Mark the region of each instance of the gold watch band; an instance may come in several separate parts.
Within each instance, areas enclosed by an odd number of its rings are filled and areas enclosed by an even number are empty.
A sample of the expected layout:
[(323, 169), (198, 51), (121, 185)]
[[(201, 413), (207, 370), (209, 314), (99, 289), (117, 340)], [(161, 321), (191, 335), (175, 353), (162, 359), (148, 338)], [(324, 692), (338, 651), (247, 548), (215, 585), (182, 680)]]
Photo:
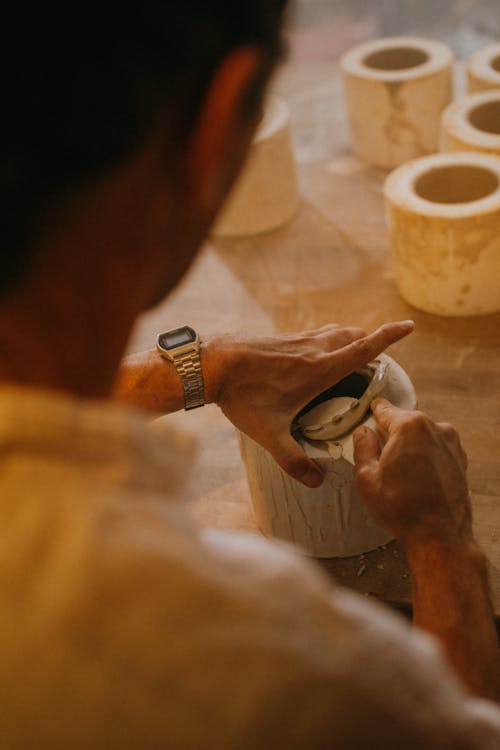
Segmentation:
[(180, 376), (184, 390), (185, 409), (188, 410), (204, 406), (205, 402), (204, 384), (199, 353), (200, 352), (194, 350), (171, 356), (176, 369)]

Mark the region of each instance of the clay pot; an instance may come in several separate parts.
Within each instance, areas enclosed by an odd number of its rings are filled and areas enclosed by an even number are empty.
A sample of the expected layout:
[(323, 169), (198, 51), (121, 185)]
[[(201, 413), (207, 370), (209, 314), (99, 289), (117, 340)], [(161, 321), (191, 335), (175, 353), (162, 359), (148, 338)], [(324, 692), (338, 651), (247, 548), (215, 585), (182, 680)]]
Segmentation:
[(443, 113), (441, 135), (441, 151), (477, 151), (500, 155), (500, 88), (470, 95), (450, 104)]
[(453, 57), (451, 51), (443, 44), (425, 39), (410, 37), (397, 37), (380, 39), (360, 45), (347, 52), (340, 60), (352, 137), (352, 147), (357, 156), (369, 163), (386, 169), (390, 169), (416, 157), (437, 151), (441, 113), (452, 99), (452, 73)]
[(402, 297), (412, 305), (427, 312), (449, 316), (472, 316), (500, 311), (500, 157), (472, 152), (438, 154), (417, 160), (400, 167), (388, 176), (384, 188), (397, 284)]
[(495, 43), (480, 50), (470, 57), (467, 63), (467, 67), (468, 89), (470, 93), (496, 88), (500, 88), (500, 43)]
[[(375, 524), (367, 511), (355, 485), (355, 471), (353, 455), (353, 432), (355, 428), (351, 421), (351, 426), (347, 433), (330, 441), (316, 441), (304, 437), (298, 420), (294, 426), (294, 434), (306, 452), (321, 467), (325, 480), (320, 488), (310, 489), (286, 475), (267, 451), (244, 434), (240, 433), (241, 454), (245, 465), (255, 517), (260, 529), (265, 535), (295, 543), (309, 555), (322, 558), (335, 557), (347, 557), (364, 553), (388, 542), (392, 537), (391, 533)], [(416, 407), (416, 395), (408, 376), (396, 362), (385, 355), (380, 355), (379, 361), (387, 370), (380, 394), (402, 408), (411, 409)], [(330, 421), (332, 397), (345, 399), (346, 394), (360, 400), (369, 383), (363, 370), (348, 377), (313, 401), (301, 414), (305, 415), (315, 408), (314, 420), (318, 421), (318, 400), (321, 402)], [(357, 424), (364, 423), (376, 430), (376, 422), (369, 412), (360, 415)]]
[(285, 102), (277, 97), (270, 97), (266, 104), (264, 116), (253, 140), (242, 172), (226, 202), (212, 232), (214, 236), (224, 238), (255, 235), (275, 229), (287, 223), (294, 215), (298, 206), (299, 198), (295, 163), (291, 143), (289, 110)]

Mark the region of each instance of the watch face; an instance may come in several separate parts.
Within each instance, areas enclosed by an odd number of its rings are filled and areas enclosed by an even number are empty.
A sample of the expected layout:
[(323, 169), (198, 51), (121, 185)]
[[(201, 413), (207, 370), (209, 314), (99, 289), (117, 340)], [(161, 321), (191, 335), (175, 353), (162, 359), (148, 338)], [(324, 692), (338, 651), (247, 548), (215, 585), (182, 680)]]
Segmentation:
[(159, 345), (164, 349), (168, 351), (187, 344), (194, 343), (196, 340), (196, 334), (194, 330), (188, 326), (184, 326), (164, 333), (159, 336), (158, 341)]

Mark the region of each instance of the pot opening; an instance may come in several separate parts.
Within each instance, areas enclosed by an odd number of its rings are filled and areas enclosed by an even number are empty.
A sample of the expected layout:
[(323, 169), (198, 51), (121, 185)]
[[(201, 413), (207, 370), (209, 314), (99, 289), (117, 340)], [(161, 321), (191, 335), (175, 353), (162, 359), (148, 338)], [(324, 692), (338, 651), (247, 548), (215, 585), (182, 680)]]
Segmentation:
[(462, 204), (479, 200), (495, 192), (499, 185), (499, 180), (496, 174), (487, 168), (471, 165), (449, 165), (451, 166), (436, 167), (421, 175), (414, 183), (414, 189), (417, 195), (430, 202), (442, 204)]
[(491, 62), (491, 68), (496, 71), (500, 73), (500, 55), (497, 55)]
[(429, 54), (423, 50), (411, 47), (390, 47), (368, 54), (363, 60), (363, 64), (367, 67), (384, 71), (389, 71), (410, 69), (422, 65), (429, 61)]
[(472, 109), (468, 114), (469, 122), (477, 129), (491, 134), (500, 135), (500, 92), (497, 100), (484, 103)]
[(300, 418), (317, 406), (333, 398), (342, 397), (350, 397), (358, 399), (363, 395), (369, 384), (369, 378), (358, 372), (354, 372), (349, 375), (317, 396), (311, 401), (298, 413), (293, 421), (295, 425)]

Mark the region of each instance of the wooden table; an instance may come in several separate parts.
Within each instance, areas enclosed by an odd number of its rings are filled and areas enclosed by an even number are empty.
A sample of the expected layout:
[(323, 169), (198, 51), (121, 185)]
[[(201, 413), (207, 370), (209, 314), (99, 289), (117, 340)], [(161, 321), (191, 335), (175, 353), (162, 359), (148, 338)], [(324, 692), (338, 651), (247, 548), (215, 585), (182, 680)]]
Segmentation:
[[(296, 217), (286, 227), (259, 237), (208, 243), (187, 279), (171, 298), (141, 321), (131, 342), (131, 351), (153, 346), (156, 331), (188, 323), (199, 330), (213, 333), (233, 331), (261, 334), (320, 326), (328, 322), (359, 325), (369, 330), (386, 321), (411, 317), (416, 321), (416, 332), (390, 352), (408, 372), (416, 387), (420, 407), (439, 421), (450, 421), (459, 429), (470, 460), (469, 474), (475, 515), (476, 535), (489, 557), (496, 615), (500, 613), (500, 315), (464, 319), (438, 318), (412, 309), (399, 296), (393, 280), (381, 190), (384, 173), (361, 164), (350, 155), (338, 71), (335, 63), (289, 64), (275, 82), (275, 90), (286, 98), (291, 108), (295, 152), (298, 160), (302, 202)], [(169, 418), (200, 436), (200, 460), (194, 476), (192, 512), (202, 524), (259, 533), (251, 512), (249, 495), (233, 429), (215, 406)], [(403, 606), (411, 600), (409, 570), (396, 542), (362, 557), (323, 562), (339, 581), (357, 590)]]

